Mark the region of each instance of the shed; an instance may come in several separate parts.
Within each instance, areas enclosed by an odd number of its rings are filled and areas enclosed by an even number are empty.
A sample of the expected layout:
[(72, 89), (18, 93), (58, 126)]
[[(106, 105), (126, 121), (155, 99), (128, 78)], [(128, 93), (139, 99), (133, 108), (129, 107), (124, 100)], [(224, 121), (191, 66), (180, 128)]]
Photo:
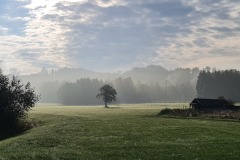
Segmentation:
[(234, 105), (233, 105), (228, 101), (224, 99), (206, 99), (200, 98), (196, 98), (190, 103), (190, 107), (193, 109), (200, 110), (229, 110), (236, 109)]

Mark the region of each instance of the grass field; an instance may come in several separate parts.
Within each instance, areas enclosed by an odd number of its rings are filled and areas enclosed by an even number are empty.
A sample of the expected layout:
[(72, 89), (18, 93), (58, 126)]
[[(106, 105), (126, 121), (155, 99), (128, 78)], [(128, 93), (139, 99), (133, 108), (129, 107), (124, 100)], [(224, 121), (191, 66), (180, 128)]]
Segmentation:
[(43, 105), (36, 107), (30, 114), (29, 119), (36, 122), (38, 126), (18, 136), (4, 140), (0, 142), (0, 159), (5, 160), (11, 160), (42, 159), (46, 160), (50, 159), (54, 160), (67, 159), (72, 160), (76, 159), (85, 160), (122, 160), (126, 159), (133, 160), (154, 160), (177, 159), (202, 160), (207, 159), (212, 160), (229, 159), (240, 159), (240, 122), (234, 121), (170, 118), (164, 118), (156, 117), (156, 114), (162, 109), (168, 107), (183, 107), (185, 104), (143, 104), (141, 105), (123, 105), (113, 106), (109, 109), (106, 109), (101, 106), (67, 106)]

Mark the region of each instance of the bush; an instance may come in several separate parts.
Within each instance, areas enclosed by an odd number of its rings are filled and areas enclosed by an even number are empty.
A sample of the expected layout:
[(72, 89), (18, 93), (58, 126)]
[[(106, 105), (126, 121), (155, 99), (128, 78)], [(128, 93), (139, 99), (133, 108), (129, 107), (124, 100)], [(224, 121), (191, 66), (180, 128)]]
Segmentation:
[(201, 113), (199, 112), (194, 110), (189, 108), (190, 109), (169, 109), (168, 108), (161, 110), (158, 114), (158, 116), (165, 115), (177, 116), (184, 117), (195, 117), (199, 115)]
[(158, 114), (158, 116), (162, 116), (166, 115), (168, 116), (185, 117), (194, 117), (209, 118), (226, 119), (235, 119), (240, 120), (240, 113), (239, 109), (237, 110), (226, 110), (222, 111), (216, 110), (208, 110), (202, 111), (191, 109), (192, 108), (186, 109), (169, 109), (168, 108), (161, 110)]
[(31, 87), (29, 82), (25, 85), (21, 84), (21, 81), (14, 77), (10, 80), (7, 76), (3, 75), (1, 71), (0, 72), (0, 132), (1, 130), (0, 135), (1, 133), (0, 138), (2, 138), (7, 135), (11, 135), (19, 132), (25, 128), (26, 126), (24, 123), (24, 121), (27, 116), (27, 112), (31, 110), (31, 108), (35, 106), (35, 104), (38, 100), (38, 96), (36, 95), (34, 90)]
[(168, 108), (164, 108), (166, 109), (162, 109), (158, 114), (159, 115), (169, 115), (173, 113), (173, 110)]

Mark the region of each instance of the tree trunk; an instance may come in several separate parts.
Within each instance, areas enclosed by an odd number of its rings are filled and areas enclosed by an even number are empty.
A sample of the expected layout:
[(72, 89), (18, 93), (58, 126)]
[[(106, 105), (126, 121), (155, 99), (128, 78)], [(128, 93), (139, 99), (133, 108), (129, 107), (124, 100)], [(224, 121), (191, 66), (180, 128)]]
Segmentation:
[(105, 108), (108, 108), (107, 103), (106, 101), (105, 104)]

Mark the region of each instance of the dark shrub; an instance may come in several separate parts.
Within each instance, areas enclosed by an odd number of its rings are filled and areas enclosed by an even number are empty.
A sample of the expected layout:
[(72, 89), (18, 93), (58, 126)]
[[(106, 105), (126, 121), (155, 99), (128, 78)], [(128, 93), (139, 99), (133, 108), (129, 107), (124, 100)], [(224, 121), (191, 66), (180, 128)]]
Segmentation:
[(173, 114), (173, 110), (168, 108), (164, 108), (166, 109), (162, 109), (158, 114), (159, 115), (169, 115)]
[(158, 114), (158, 116), (162, 116), (165, 115), (169, 116), (184, 117), (194, 117), (209, 118), (226, 119), (233, 119), (240, 120), (240, 114), (239, 110), (226, 110), (222, 111), (216, 110), (205, 110), (203, 111), (191, 109), (169, 109), (168, 108), (161, 110)]
[(158, 114), (158, 116), (165, 115), (177, 116), (184, 117), (195, 117), (199, 115), (199, 112), (195, 111), (192, 109), (169, 109), (168, 108), (161, 110)]
[(1, 133), (0, 138), (17, 133), (18, 133), (26, 128), (27, 124), (24, 124), (24, 120), (27, 116), (27, 112), (31, 110), (31, 108), (35, 106), (35, 104), (38, 100), (38, 96), (36, 95), (34, 90), (31, 87), (29, 82), (25, 85), (21, 84), (20, 80), (19, 80), (15, 77), (11, 80), (6, 76), (3, 75), (1, 71), (0, 72), (0, 135)]

